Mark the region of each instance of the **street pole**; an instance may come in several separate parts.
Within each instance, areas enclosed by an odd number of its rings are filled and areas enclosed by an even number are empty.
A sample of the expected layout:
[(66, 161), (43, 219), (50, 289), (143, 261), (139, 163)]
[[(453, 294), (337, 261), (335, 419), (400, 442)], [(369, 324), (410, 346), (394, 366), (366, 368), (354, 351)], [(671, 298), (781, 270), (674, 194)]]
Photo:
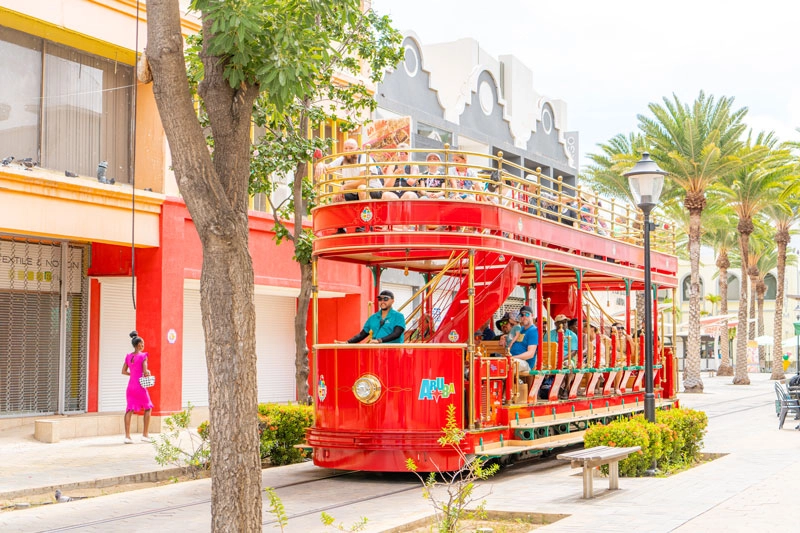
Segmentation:
[(645, 205), (643, 209), (644, 223), (644, 310), (645, 358), (645, 390), (644, 403), (645, 417), (648, 422), (655, 423), (655, 404), (653, 370), (653, 338), (652, 315), (651, 270), (650, 249), (650, 232), (651, 228), (649, 218), (652, 207)]

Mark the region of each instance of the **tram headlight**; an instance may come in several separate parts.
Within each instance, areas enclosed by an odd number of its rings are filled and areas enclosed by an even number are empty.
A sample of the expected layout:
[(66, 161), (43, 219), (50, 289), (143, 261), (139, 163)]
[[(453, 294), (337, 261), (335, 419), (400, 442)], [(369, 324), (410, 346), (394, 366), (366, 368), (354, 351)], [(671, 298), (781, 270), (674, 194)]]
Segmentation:
[(374, 375), (366, 374), (356, 380), (352, 388), (354, 394), (359, 401), (365, 404), (371, 404), (377, 401), (381, 392), (381, 385), (379, 380)]

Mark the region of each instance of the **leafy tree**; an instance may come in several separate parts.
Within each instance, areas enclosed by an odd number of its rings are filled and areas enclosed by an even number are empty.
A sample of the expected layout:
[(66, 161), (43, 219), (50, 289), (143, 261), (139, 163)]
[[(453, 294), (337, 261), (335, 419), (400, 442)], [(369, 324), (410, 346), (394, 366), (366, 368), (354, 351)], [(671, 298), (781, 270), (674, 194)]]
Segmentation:
[(743, 121), (747, 108), (733, 110), (733, 98), (722, 97), (718, 100), (701, 92), (698, 97), (691, 105), (683, 102), (675, 95), (671, 99), (664, 97), (663, 104), (651, 103), (649, 107), (652, 117), (638, 115), (639, 127), (651, 148), (652, 156), (664, 170), (670, 172), (665, 184), (665, 201), (682, 196), (685, 207), (689, 213), (689, 249), (691, 290), (690, 295), (688, 349), (684, 372), (685, 392), (702, 392), (703, 384), (700, 375), (700, 303), (699, 269), (701, 230), (701, 215), (706, 206), (706, 190), (714, 181), (736, 169), (740, 164), (737, 152), (742, 146), (740, 138), (746, 127)]
[[(311, 102), (322, 94), (336, 68), (352, 68), (364, 56), (380, 55), (367, 44), (391, 47), (396, 39), (386, 20), (361, 12), (358, 0), (193, 0), (191, 6), (202, 18), (202, 39), (187, 51), (190, 66), (194, 55), (202, 68), (194, 69), (189, 80), (181, 33), (179, 0), (148, 0), (147, 55), (153, 75), (153, 91), (171, 151), (178, 186), (191, 215), (202, 245), (201, 303), (209, 378), (212, 478), (212, 530), (217, 531), (261, 531), (261, 475), (257, 429), (257, 402), (253, 265), (248, 248), (248, 196), (258, 185), (251, 187), (252, 162), (250, 131), (254, 108), (264, 113), (264, 124), (285, 124), (296, 117), (298, 102)], [(301, 178), (317, 144), (310, 140), (304, 144), (295, 136), (284, 152), (277, 152), (273, 161), (283, 160)], [(303, 179), (296, 180), (294, 233), (297, 258), (308, 258), (308, 235), (303, 231), (301, 216), (308, 211), (303, 202)], [(351, 32), (364, 37), (345, 46), (335, 40)], [(198, 117), (192, 92), (194, 83), (202, 111)], [(299, 131), (306, 131), (303, 124), (294, 124)], [(288, 232), (278, 237), (290, 238)]]

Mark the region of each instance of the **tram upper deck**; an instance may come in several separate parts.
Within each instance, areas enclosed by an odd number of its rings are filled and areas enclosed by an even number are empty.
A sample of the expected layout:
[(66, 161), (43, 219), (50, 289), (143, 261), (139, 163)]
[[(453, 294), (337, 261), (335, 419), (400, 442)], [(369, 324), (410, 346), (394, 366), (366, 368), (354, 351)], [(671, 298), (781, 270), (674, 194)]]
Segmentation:
[[(598, 289), (642, 289), (644, 266), (641, 215), (633, 206), (598, 197), (593, 192), (529, 170), (496, 156), (445, 149), (436, 152), (442, 161), (406, 161), (403, 153), (429, 153), (421, 150), (384, 150), (379, 152), (361, 151), (326, 157), (318, 162), (314, 183), (318, 204), (313, 211), (314, 253), (316, 257), (424, 272), (438, 272), (447, 264), (455, 250), (474, 250), (495, 256), (517, 258), (522, 268), (518, 284), (567, 284), (575, 281), (575, 271), (582, 271), (584, 285)], [(668, 289), (677, 286), (674, 228), (656, 221), (651, 237), (652, 283)], [(452, 160), (459, 153), (489, 162), (485, 166)], [(548, 275), (542, 276), (543, 265), (547, 265)]]

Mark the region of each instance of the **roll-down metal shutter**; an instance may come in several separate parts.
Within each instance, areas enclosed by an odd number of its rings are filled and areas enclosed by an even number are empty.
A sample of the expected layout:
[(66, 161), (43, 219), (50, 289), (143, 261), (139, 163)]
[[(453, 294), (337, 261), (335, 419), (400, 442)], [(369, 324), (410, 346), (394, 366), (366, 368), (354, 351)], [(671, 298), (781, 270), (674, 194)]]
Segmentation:
[(99, 278), (101, 290), (100, 303), (99, 362), (98, 375), (98, 412), (124, 411), (127, 405), (126, 392), (129, 377), (121, 374), (126, 354), (133, 352), (129, 333), (136, 329), (136, 313), (133, 307), (131, 292), (131, 278)]

